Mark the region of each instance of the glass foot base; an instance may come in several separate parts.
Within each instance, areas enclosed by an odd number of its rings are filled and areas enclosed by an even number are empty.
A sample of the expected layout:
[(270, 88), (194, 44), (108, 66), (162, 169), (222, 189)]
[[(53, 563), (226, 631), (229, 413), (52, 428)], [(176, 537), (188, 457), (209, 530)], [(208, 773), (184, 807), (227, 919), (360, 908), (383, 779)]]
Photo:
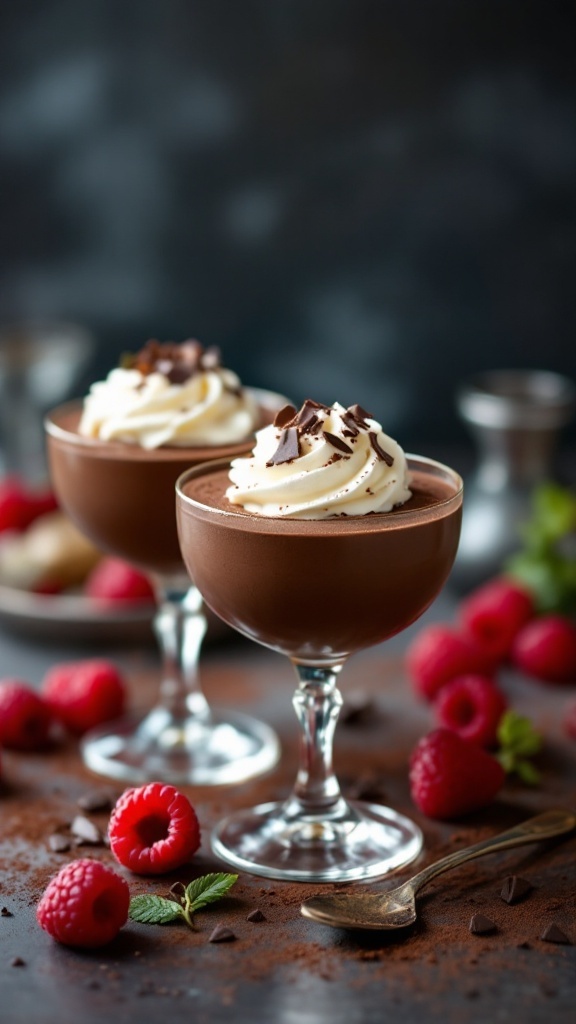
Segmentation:
[(192, 717), (176, 721), (164, 708), (156, 708), (144, 717), (129, 716), (90, 732), (82, 739), (81, 752), (85, 765), (100, 775), (133, 783), (152, 781), (208, 786), (240, 783), (272, 768), (278, 760), (280, 751), (279, 739), (270, 727), (256, 719), (234, 712), (214, 712), (209, 721), (200, 721)]
[(340, 882), (376, 878), (414, 860), (422, 849), (423, 839), (420, 829), (409, 819), (386, 807), (364, 803), (346, 803), (342, 800), (335, 815), (322, 818), (290, 817), (290, 802), (265, 804), (227, 817), (216, 826), (212, 836), (212, 850), (218, 857), (237, 868), (259, 875), (276, 879), (306, 882)]

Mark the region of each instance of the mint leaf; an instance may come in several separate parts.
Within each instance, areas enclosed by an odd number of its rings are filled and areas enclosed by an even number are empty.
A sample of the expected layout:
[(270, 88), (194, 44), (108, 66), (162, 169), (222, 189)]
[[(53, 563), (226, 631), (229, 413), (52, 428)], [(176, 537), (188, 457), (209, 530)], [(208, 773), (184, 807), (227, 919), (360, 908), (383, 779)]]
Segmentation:
[(138, 922), (152, 924), (165, 924), (184, 916), (183, 908), (177, 903), (167, 898), (152, 894), (143, 894), (131, 897), (129, 908), (129, 917)]
[(539, 613), (554, 612), (570, 615), (576, 613), (576, 494), (569, 489), (554, 483), (542, 483), (532, 493), (532, 515), (521, 527), (522, 547), (504, 564), (505, 571), (526, 587), (533, 595)]
[(209, 904), (222, 898), (237, 881), (239, 875), (226, 873), (211, 873), (193, 880), (186, 888), (185, 897), (188, 912), (193, 913)]
[(542, 737), (534, 728), (530, 719), (512, 710), (508, 710), (504, 713), (499, 724), (497, 736), (500, 748), (496, 756), (507, 774), (517, 774), (522, 781), (528, 784), (537, 784), (540, 780), (540, 774), (528, 758), (532, 757), (542, 749)]

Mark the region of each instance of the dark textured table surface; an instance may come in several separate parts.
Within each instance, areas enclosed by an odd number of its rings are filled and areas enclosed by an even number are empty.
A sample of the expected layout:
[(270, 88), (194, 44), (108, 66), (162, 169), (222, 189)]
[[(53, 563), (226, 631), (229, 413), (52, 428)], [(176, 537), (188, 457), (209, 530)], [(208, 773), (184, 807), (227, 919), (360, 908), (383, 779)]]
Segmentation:
[[(109, 948), (83, 953), (58, 946), (35, 923), (35, 906), (50, 877), (68, 860), (86, 854), (114, 863), (106, 845), (52, 852), (48, 839), (55, 831), (66, 834), (81, 797), (104, 783), (83, 768), (74, 743), (44, 754), (28, 755), (4, 752), (0, 809), (0, 1017), (6, 1024), (101, 1023), (108, 1015), (116, 1022), (235, 1022), (297, 1024), (396, 1022), (569, 1021), (576, 1001), (576, 836), (560, 842), (528, 846), (485, 858), (436, 880), (420, 897), (418, 925), (396, 938), (375, 932), (346, 932), (317, 925), (299, 915), (301, 899), (331, 886), (280, 883), (243, 873), (227, 899), (198, 913), (196, 932), (182, 925), (146, 926), (129, 922)], [(371, 792), (418, 819), (426, 838), (419, 866), (552, 806), (576, 806), (576, 744), (563, 735), (561, 720), (569, 689), (545, 687), (508, 674), (502, 680), (514, 707), (531, 715), (545, 736), (541, 784), (532, 790), (510, 780), (490, 808), (452, 823), (429, 822), (412, 807), (407, 785), (407, 760), (414, 743), (432, 724), (429, 709), (417, 703), (408, 686), (403, 661), (406, 637), (351, 660), (341, 678), (344, 697), (363, 691), (373, 697), (373, 714), (365, 721), (342, 723), (337, 730), (335, 764), (345, 792)], [(203, 828), (203, 845), (189, 869), (163, 879), (144, 879), (126, 874), (132, 892), (166, 892), (171, 883), (223, 868), (209, 853), (210, 826), (226, 811), (288, 794), (296, 770), (297, 733), (290, 702), (294, 683), (291, 669), (281, 658), (243, 643), (207, 647), (203, 665), (204, 686), (210, 701), (256, 713), (278, 730), (284, 748), (280, 765), (266, 777), (234, 788), (185, 790), (196, 807)], [(58, 659), (104, 653), (101, 645), (74, 651), (57, 638), (56, 646), (4, 633), (0, 635), (1, 676), (18, 675), (38, 684), (46, 668)], [(117, 648), (107, 652), (124, 666), (134, 700), (151, 701), (158, 671), (153, 645), (147, 649)], [(534, 887), (523, 902), (510, 906), (499, 897), (504, 879), (513, 873), (529, 880)], [(474, 912), (490, 917), (498, 928), (492, 935), (472, 935), (468, 926)], [(541, 934), (553, 922), (565, 931), (573, 944), (559, 945), (541, 940)], [(235, 940), (215, 945), (207, 939), (220, 922), (235, 932)], [(107, 812), (88, 815), (105, 831)], [(395, 874), (398, 883), (414, 872), (414, 865)], [(263, 922), (246, 920), (255, 908), (262, 910)], [(430, 614), (444, 616), (446, 609), (439, 605)], [(380, 881), (373, 888), (389, 888), (391, 881)]]

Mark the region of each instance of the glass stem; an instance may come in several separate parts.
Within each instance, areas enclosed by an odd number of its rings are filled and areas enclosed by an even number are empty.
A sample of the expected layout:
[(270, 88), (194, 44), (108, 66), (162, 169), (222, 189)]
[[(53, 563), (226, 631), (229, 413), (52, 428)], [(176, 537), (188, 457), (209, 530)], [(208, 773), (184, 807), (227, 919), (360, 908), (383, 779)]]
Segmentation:
[(338, 782), (333, 770), (332, 757), (334, 731), (342, 704), (342, 697), (336, 685), (337, 677), (342, 665), (323, 668), (296, 663), (295, 667), (299, 677), (299, 685), (292, 700), (301, 729), (299, 769), (292, 796), (288, 803), (287, 813), (291, 816), (325, 817), (340, 814), (345, 805), (343, 800)]
[(154, 583), (157, 599), (157, 610), (154, 620), (154, 629), (160, 648), (163, 666), (160, 693), (160, 704), (176, 722), (194, 717), (199, 721), (206, 722), (210, 719), (210, 709), (200, 685), (198, 667), (201, 645), (206, 632), (207, 623), (203, 608), (203, 600), (198, 590), (188, 580), (155, 578)]

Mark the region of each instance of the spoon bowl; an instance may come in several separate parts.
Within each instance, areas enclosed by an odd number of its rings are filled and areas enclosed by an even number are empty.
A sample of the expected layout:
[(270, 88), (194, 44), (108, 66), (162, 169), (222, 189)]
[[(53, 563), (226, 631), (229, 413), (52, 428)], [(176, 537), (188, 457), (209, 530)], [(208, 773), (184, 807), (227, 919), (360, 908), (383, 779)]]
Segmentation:
[(442, 873), (486, 854), (563, 835), (576, 828), (576, 814), (569, 810), (556, 809), (542, 813), (505, 832), (455, 852), (430, 865), (397, 888), (383, 893), (357, 892), (315, 896), (305, 901), (301, 906), (301, 915), (318, 923), (341, 928), (391, 930), (402, 929), (414, 924), (417, 918), (416, 895), (423, 886)]

